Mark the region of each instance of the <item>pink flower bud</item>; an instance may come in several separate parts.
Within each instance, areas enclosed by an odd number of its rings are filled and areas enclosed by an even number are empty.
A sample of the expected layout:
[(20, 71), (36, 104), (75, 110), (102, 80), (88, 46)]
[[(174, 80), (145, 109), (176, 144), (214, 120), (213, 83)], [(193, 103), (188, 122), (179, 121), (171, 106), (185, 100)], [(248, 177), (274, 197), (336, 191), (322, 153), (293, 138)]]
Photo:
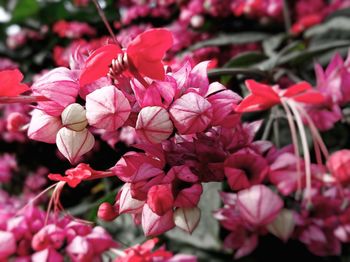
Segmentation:
[(87, 129), (77, 132), (64, 127), (60, 129), (61, 130), (57, 133), (56, 142), (57, 146), (60, 152), (69, 160), (72, 165), (77, 162), (81, 156), (90, 151), (94, 147), (95, 140), (93, 136)]
[(175, 101), (172, 105), (169, 111), (172, 119), (176, 128), (180, 134), (191, 134), (204, 131), (207, 128), (211, 121), (213, 113), (211, 104), (207, 100), (201, 96), (195, 93), (191, 92), (184, 95)]
[(274, 221), (268, 225), (268, 229), (270, 233), (271, 233), (285, 242), (289, 239), (294, 230), (295, 224), (295, 220), (294, 216), (293, 211), (286, 209), (282, 209), (281, 211)]
[(147, 202), (148, 206), (152, 209), (152, 211), (159, 215), (164, 215), (167, 211), (172, 210), (174, 202), (174, 198), (173, 196), (171, 184), (166, 184), (164, 185), (158, 185), (152, 186), (148, 192), (147, 197)]
[(66, 107), (63, 111), (61, 115), (62, 123), (64, 126), (72, 130), (77, 131), (81, 131), (87, 126), (86, 111), (83, 106), (79, 105), (81, 104), (74, 103)]
[(347, 184), (350, 182), (350, 150), (344, 149), (345, 150), (341, 150), (337, 151), (330, 156), (327, 162), (327, 166), (332, 175), (338, 179), (340, 183)]
[(150, 143), (156, 144), (161, 142), (166, 139), (172, 134), (173, 130), (173, 126), (172, 122), (169, 117), (169, 113), (163, 108), (158, 106), (150, 106), (142, 109), (139, 113), (138, 118), (136, 124), (136, 131), (138, 136), (142, 139)]
[(118, 215), (118, 213), (114, 207), (114, 206), (107, 202), (104, 202), (99, 206), (97, 216), (102, 220), (107, 221), (111, 221), (115, 219)]
[(187, 232), (191, 234), (197, 226), (200, 220), (201, 215), (201, 211), (198, 207), (194, 207), (192, 208), (179, 208), (175, 210), (174, 215), (174, 221), (176, 226)]
[(7, 258), (14, 253), (15, 253), (16, 249), (16, 241), (14, 236), (13, 233), (2, 231), (0, 231), (0, 260), (3, 261), (1, 260), (7, 261)]
[(29, 126), (28, 131), (28, 137), (34, 140), (54, 144), (56, 140), (56, 136), (62, 125), (61, 121), (59, 117), (55, 117), (47, 114), (41, 110), (34, 109), (31, 114), (32, 116)]
[(203, 26), (204, 22), (204, 20), (203, 16), (199, 15), (194, 15), (196, 16), (192, 16), (190, 22), (191, 26), (194, 28), (201, 28), (199, 27)]
[(109, 131), (113, 131), (117, 129), (123, 125), (128, 118), (130, 113), (131, 109), (129, 102), (123, 93), (114, 86), (105, 86), (104, 88), (98, 89), (86, 96), (86, 116), (90, 125), (95, 126), (93, 127), (104, 129)]
[(263, 185), (256, 185), (247, 189), (239, 191), (237, 197), (237, 206), (242, 218), (247, 222), (253, 226), (261, 226), (266, 225), (273, 221), (276, 218), (283, 206), (283, 202), (278, 195), (274, 193), (271, 189)]
[(16, 132), (21, 131), (22, 126), (26, 124), (28, 122), (27, 118), (24, 114), (17, 112), (12, 112), (7, 118), (7, 130), (11, 132)]

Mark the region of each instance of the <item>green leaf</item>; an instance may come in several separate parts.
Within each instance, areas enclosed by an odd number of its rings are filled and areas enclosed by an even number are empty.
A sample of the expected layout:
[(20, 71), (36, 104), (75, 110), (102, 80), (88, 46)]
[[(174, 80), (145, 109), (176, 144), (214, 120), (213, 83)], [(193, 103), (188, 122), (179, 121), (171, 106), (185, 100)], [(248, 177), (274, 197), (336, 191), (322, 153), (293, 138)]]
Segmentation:
[(237, 67), (248, 67), (263, 61), (267, 59), (266, 55), (260, 52), (254, 51), (251, 51), (247, 52), (243, 52), (239, 54), (234, 57), (228, 62), (223, 66), (232, 68)]
[(338, 48), (346, 47), (350, 46), (350, 41), (344, 40), (340, 40), (336, 41), (333, 41), (316, 46), (313, 46), (305, 50), (301, 51), (295, 51), (286, 55), (282, 57), (278, 60), (277, 65), (281, 65), (284, 64), (289, 63), (295, 66), (299, 65), (319, 55), (329, 51), (334, 50)]
[(266, 39), (262, 42), (262, 46), (265, 54), (269, 56), (272, 56), (276, 54), (276, 51), (287, 37), (288, 36), (284, 33), (276, 35), (275, 35)]
[(211, 46), (220, 46), (234, 44), (243, 44), (257, 42), (261, 41), (265, 39), (270, 36), (269, 34), (258, 32), (245, 32), (247, 33), (226, 34), (222, 34), (215, 38), (210, 39), (205, 41), (202, 41), (196, 44), (189, 47), (188, 51), (192, 51), (201, 48)]
[(336, 17), (322, 24), (312, 27), (305, 32), (304, 35), (306, 38), (310, 38), (316, 36), (324, 35), (325, 36), (329, 35), (330, 32), (334, 32), (336, 31), (340, 33), (343, 32), (350, 32), (350, 28), (349, 26), (350, 22), (350, 18), (348, 17)]
[(14, 23), (18, 23), (23, 21), (30, 17), (35, 15), (38, 13), (39, 9), (39, 4), (37, 0), (19, 0), (21, 1), (17, 1), (17, 4), (14, 9), (12, 13), (12, 17), (11, 22)]

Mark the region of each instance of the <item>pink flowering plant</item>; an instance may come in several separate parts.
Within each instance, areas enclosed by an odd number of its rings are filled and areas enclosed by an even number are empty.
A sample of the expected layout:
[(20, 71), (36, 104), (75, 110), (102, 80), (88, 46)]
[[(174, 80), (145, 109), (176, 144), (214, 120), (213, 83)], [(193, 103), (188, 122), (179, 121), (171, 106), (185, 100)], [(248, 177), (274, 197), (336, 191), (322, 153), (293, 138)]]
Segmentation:
[(349, 25), (350, 0), (227, 0), (145, 1), (127, 0), (119, 1), (77, 0), (47, 1), (25, 0), (0, 3), (0, 261), (66, 261), (165, 262), (298, 260), (336, 261), (349, 259), (350, 227), (350, 146), (349, 142), (350, 108), (350, 36)]

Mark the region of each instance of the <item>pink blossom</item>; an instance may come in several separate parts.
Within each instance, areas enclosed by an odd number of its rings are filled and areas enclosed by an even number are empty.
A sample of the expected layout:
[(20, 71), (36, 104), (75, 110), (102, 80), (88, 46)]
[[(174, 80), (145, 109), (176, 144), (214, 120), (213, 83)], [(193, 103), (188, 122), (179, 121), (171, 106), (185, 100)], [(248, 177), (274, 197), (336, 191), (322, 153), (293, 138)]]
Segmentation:
[(53, 26), (53, 32), (57, 33), (60, 37), (64, 37), (73, 39), (74, 38), (79, 38), (83, 36), (83, 35), (94, 36), (96, 33), (96, 31), (86, 23), (79, 22), (75, 21), (69, 22), (62, 20), (58, 20)]
[(225, 176), (227, 177), (229, 186), (233, 190), (240, 190), (248, 187), (252, 185), (261, 183), (267, 175), (269, 168), (265, 159), (261, 156), (257, 154), (253, 151), (249, 149), (242, 149), (237, 152), (229, 156), (225, 161)]
[(0, 183), (6, 183), (10, 181), (12, 177), (12, 173), (17, 170), (17, 163), (16, 159), (14, 155), (6, 154), (0, 156)]
[(63, 256), (56, 251), (56, 250), (52, 248), (49, 248), (42, 250), (33, 254), (31, 257), (31, 261), (36, 262), (44, 261), (51, 262), (63, 262), (64, 260)]
[(48, 114), (41, 110), (36, 109), (31, 112), (32, 117), (29, 124), (28, 133), (28, 137), (34, 140), (40, 141), (48, 143), (55, 143), (56, 141), (56, 135), (63, 125), (59, 117), (52, 116)]
[(10, 256), (15, 253), (16, 249), (16, 241), (14, 236), (12, 233), (3, 231), (0, 231), (0, 259), (5, 261)]
[(277, 195), (267, 187), (263, 185), (255, 185), (248, 189), (242, 190), (238, 193), (237, 198), (237, 206), (243, 219), (253, 226), (261, 226), (266, 225), (273, 221), (277, 216), (283, 206), (283, 203), (280, 197)]
[(130, 105), (128, 101), (122, 92), (113, 86), (105, 86), (104, 88), (98, 89), (86, 96), (86, 109), (87, 113), (86, 116), (88, 120), (89, 124), (95, 127), (111, 131), (115, 130), (122, 126), (129, 116), (130, 112)]
[(213, 113), (211, 104), (204, 98), (199, 95), (195, 93), (187, 93), (178, 99), (174, 101), (169, 110), (171, 118), (172, 119), (177, 130), (181, 134), (191, 134), (204, 131), (210, 123), (212, 119)]
[(147, 195), (147, 203), (151, 210), (158, 215), (162, 216), (163, 215), (168, 211), (172, 209), (173, 208), (174, 200), (172, 190), (172, 188), (170, 184), (166, 184), (162, 185), (155, 185), (150, 188)]
[(32, 85), (32, 89), (34, 94), (43, 96), (51, 100), (47, 102), (39, 102), (38, 104), (39, 108), (43, 109), (47, 114), (54, 116), (58, 116), (61, 114), (65, 107), (75, 102), (79, 89), (79, 85), (77, 81), (77, 73), (68, 69), (63, 67), (59, 67), (50, 71), (42, 76)]
[(144, 107), (139, 113), (135, 128), (137, 134), (141, 139), (154, 144), (159, 143), (168, 138), (172, 134), (173, 130), (173, 125), (170, 119), (169, 114), (164, 108), (157, 106), (150, 107)]
[(327, 162), (327, 167), (331, 173), (331, 175), (335, 177), (339, 182), (345, 185), (349, 184), (350, 180), (350, 150), (345, 149), (334, 152), (331, 156), (330, 156)]

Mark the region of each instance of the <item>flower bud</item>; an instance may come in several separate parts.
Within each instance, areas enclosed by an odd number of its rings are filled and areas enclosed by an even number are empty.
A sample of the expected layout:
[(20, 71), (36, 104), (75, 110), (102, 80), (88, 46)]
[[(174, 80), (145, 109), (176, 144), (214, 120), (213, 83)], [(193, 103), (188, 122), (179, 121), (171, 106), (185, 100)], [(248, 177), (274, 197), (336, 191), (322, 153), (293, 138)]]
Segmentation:
[(195, 208), (179, 208), (175, 210), (174, 215), (174, 222), (176, 226), (187, 232), (191, 234), (197, 226), (200, 220), (201, 214), (201, 210), (197, 207), (193, 207)]
[(62, 123), (64, 126), (72, 130), (77, 131), (82, 131), (87, 125), (86, 110), (80, 104), (74, 103), (66, 107), (63, 111), (61, 115)]
[(337, 151), (330, 156), (327, 162), (327, 166), (332, 175), (337, 178), (340, 183), (345, 184), (349, 184), (350, 180), (350, 150), (344, 149), (345, 150), (341, 150)]
[(47, 114), (44, 111), (36, 109), (31, 112), (32, 117), (29, 125), (28, 132), (28, 137), (31, 139), (43, 142), (50, 143), (54, 144), (56, 139), (57, 132), (59, 131), (62, 126), (61, 120), (57, 117), (52, 116)]
[(78, 132), (69, 129), (63, 126), (57, 134), (56, 141), (57, 146), (60, 152), (69, 160), (72, 165), (77, 162), (81, 156), (90, 151), (94, 147), (95, 140), (93, 136), (87, 129)]
[(86, 96), (86, 116), (90, 125), (95, 126), (93, 127), (104, 129), (108, 131), (113, 131), (117, 129), (123, 125), (128, 118), (130, 113), (131, 109), (129, 102), (123, 93), (114, 86), (106, 86), (96, 90)]
[(173, 126), (172, 122), (169, 117), (169, 113), (163, 108), (159, 106), (150, 106), (142, 109), (139, 113), (138, 118), (136, 124), (136, 131), (138, 136), (142, 139), (150, 143), (156, 144), (161, 142), (166, 139), (172, 134), (173, 130)]
[(106, 202), (104, 202), (99, 206), (97, 214), (98, 218), (105, 221), (111, 221), (115, 219), (118, 215), (118, 211), (117, 213), (115, 209), (110, 203)]
[(213, 112), (211, 104), (207, 100), (201, 96), (195, 93), (191, 92), (184, 95), (178, 99), (174, 101), (169, 111), (172, 119), (176, 128), (180, 134), (192, 134), (204, 131), (208, 126), (212, 120)]
[(282, 209), (281, 211), (274, 221), (268, 225), (268, 229), (270, 233), (271, 233), (282, 240), (286, 242), (288, 240), (292, 233), (294, 229), (295, 223), (294, 218), (293, 211), (286, 209)]
[(27, 118), (24, 114), (17, 112), (12, 112), (7, 118), (7, 124), (6, 126), (8, 131), (12, 132), (16, 132), (21, 131), (22, 126), (26, 124), (28, 122)]

